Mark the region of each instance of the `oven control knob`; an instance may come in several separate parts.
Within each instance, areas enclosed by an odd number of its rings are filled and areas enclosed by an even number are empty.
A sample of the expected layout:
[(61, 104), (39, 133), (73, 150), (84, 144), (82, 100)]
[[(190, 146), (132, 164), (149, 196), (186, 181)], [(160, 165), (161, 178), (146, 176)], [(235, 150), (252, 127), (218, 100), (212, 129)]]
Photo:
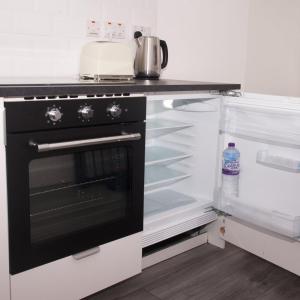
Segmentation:
[(111, 116), (115, 118), (115, 117), (119, 117), (121, 115), (122, 111), (122, 110), (119, 105), (115, 104), (114, 104), (108, 108), (108, 111)]
[(84, 106), (80, 108), (78, 112), (81, 117), (85, 120), (89, 120), (89, 119), (93, 118), (94, 114), (94, 111), (91, 106)]
[(52, 107), (54, 108), (49, 108), (46, 114), (46, 117), (50, 119), (52, 122), (56, 122), (60, 121), (63, 115), (63, 114), (58, 108)]

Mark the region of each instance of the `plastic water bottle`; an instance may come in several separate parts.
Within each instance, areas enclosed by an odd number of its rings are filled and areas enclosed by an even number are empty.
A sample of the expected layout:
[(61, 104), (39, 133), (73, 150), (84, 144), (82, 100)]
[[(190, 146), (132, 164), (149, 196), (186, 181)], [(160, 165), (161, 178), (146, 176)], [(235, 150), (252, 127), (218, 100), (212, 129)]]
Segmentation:
[(240, 163), (240, 153), (235, 147), (235, 143), (228, 143), (228, 148), (226, 148), (223, 152), (222, 176), (222, 191), (224, 196), (227, 197), (238, 197), (239, 193), (239, 185)]

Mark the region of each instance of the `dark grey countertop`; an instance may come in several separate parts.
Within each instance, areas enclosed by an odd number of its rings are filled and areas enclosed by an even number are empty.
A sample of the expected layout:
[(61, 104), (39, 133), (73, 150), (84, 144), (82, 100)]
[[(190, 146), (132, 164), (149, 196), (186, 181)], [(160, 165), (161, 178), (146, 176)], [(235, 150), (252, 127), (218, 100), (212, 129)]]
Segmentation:
[(219, 83), (188, 81), (163, 79), (157, 80), (135, 80), (129, 83), (99, 83), (92, 81), (84, 81), (84, 82), (74, 78), (32, 78), (29, 77), (25, 78), (0, 78), (0, 97), (12, 97), (35, 96), (60, 95), (94, 94), (125, 93), (137, 93), (160, 92), (173, 92), (196, 91), (207, 91), (211, 90), (222, 91), (237, 89), (240, 89), (240, 84)]

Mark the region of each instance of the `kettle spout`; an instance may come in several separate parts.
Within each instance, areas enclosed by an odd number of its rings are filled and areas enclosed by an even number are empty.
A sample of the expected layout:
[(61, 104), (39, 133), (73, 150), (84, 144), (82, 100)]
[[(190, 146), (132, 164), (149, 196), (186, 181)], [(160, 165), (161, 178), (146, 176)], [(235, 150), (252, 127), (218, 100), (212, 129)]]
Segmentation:
[(141, 39), (139, 38), (136, 39), (138, 47), (141, 47), (142, 43), (141, 44)]

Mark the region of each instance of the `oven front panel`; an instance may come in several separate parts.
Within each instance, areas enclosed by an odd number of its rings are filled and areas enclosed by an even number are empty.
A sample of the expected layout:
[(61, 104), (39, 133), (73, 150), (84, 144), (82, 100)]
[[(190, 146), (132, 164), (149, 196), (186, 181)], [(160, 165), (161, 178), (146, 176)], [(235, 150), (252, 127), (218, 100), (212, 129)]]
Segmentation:
[[(140, 231), (143, 229), (143, 191), (144, 169), (144, 122), (136, 123), (122, 124), (76, 129), (66, 129), (44, 132), (30, 133), (8, 134), (7, 139), (7, 166), (10, 242), (10, 271), (12, 275), (40, 265)], [(92, 140), (123, 135), (128, 134), (140, 134), (141, 138), (128, 141), (116, 141), (78, 146), (78, 141)], [(35, 146), (49, 144), (59, 145), (67, 143), (67, 148), (57, 148), (45, 151), (41, 151)]]

